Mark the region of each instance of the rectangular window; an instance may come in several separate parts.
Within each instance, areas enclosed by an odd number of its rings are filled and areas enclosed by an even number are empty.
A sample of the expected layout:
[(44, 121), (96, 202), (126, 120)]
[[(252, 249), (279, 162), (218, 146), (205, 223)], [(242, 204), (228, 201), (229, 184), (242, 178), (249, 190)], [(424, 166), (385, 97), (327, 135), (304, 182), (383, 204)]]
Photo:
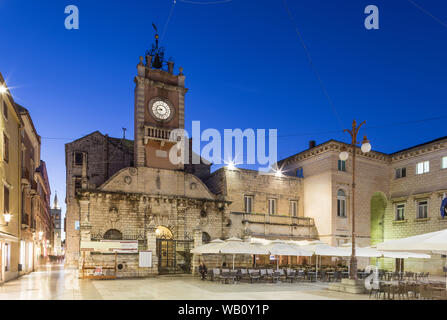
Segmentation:
[(298, 168), (296, 172), (296, 176), (300, 178), (304, 178), (303, 171), (303, 167), (299, 167), (301, 168)]
[(268, 200), (269, 210), (269, 214), (276, 214), (276, 199), (270, 199)]
[(428, 201), (426, 200), (422, 201), (419, 201), (418, 203), (417, 214), (417, 218), (420, 219), (424, 219), (428, 217)]
[(403, 204), (400, 204), (396, 205), (396, 221), (403, 221), (405, 218), (405, 214), (404, 216), (405, 210), (405, 205)]
[(9, 209), (10, 199), (9, 191), (8, 187), (4, 186), (4, 209), (3, 213), (10, 213)]
[(447, 156), (443, 157), (442, 158), (442, 169), (446, 169), (447, 167)]
[(406, 168), (396, 168), (395, 171), (395, 178), (397, 179), (406, 177)]
[(252, 213), (253, 211), (253, 196), (244, 196), (244, 209), (245, 213)]
[(81, 152), (75, 152), (74, 155), (74, 165), (78, 166), (82, 166), (83, 164), (83, 153)]
[(5, 261), (5, 272), (6, 272), (10, 271), (10, 267), (11, 253), (11, 245), (9, 243), (5, 243), (4, 247)]
[(6, 101), (3, 100), (3, 114), (6, 120), (7, 118), (8, 120), (8, 110), (7, 106)]
[(298, 212), (297, 206), (298, 202), (295, 200), (291, 200), (290, 203), (290, 215), (294, 217), (298, 216), (297, 215), (297, 210)]
[(416, 168), (416, 174), (421, 174), (430, 172), (429, 171), (429, 161), (425, 161), (417, 163)]
[(346, 200), (344, 199), (339, 198), (338, 200), (337, 198), (337, 216), (342, 217), (346, 217)]
[(3, 138), (3, 145), (4, 149), (3, 156), (4, 161), (8, 163), (9, 161), (9, 140), (5, 133), (4, 135), (3, 133), (4, 140)]
[(338, 171), (346, 172), (346, 161), (342, 160), (338, 160)]

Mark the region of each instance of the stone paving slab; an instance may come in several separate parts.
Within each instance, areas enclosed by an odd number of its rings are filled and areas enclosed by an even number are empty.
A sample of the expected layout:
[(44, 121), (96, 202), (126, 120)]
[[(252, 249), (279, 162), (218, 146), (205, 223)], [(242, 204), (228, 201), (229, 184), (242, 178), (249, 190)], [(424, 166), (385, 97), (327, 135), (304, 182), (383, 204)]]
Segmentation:
[(251, 283), (222, 284), (217, 282), (205, 281), (190, 276), (172, 277), (162, 277), (138, 279), (98, 280), (79, 280), (75, 270), (64, 270), (62, 266), (50, 265), (41, 271), (32, 273), (0, 286), (0, 300), (16, 299), (31, 300), (39, 299), (50, 300), (154, 300), (162, 300), (166, 299), (177, 300), (319, 300), (347, 300), (368, 299), (368, 295), (360, 295), (334, 292), (327, 290), (328, 283)]

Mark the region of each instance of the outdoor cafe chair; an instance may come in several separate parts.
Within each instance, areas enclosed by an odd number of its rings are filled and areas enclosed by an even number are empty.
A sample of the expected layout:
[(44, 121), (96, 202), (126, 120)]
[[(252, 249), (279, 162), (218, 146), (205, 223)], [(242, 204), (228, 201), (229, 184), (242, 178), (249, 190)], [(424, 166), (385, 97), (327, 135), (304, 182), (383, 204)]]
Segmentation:
[(240, 272), (240, 278), (241, 282), (243, 280), (247, 280), (251, 281), (251, 279), (247, 270), (248, 269), (241, 269)]
[(296, 275), (296, 271), (291, 269), (287, 269), (286, 274), (286, 280), (290, 280), (290, 283), (293, 283), (293, 279), (294, 280)]
[(261, 282), (263, 280), (269, 280), (270, 277), (269, 276), (267, 273), (267, 270), (265, 269), (261, 269), (259, 270), (260, 274), (260, 278)]
[(278, 274), (272, 269), (267, 269), (267, 275), (270, 280), (271, 278), (272, 283), (274, 282), (278, 282), (279, 280), (279, 274)]
[(305, 279), (305, 274), (304, 270), (300, 269), (301, 270), (297, 270), (295, 274), (295, 279), (298, 281), (304, 281)]
[(255, 281), (259, 281), (261, 277), (260, 274), (259, 270), (251, 269), (249, 270), (249, 274), (251, 282), (252, 284)]
[(210, 276), (210, 280), (213, 281), (217, 280), (219, 277), (221, 273), (219, 268), (213, 268), (211, 273)]
[(219, 277), (222, 283), (229, 283), (227, 282), (232, 281), (233, 284), (235, 280), (235, 276), (230, 273), (229, 269), (222, 269), (222, 271)]

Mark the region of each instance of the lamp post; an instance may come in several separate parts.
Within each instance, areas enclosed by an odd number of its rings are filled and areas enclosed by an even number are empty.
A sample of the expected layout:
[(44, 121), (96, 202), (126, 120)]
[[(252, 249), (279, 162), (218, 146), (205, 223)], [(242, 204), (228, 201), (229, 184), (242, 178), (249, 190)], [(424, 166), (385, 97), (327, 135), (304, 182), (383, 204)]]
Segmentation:
[[(364, 120), (359, 126), (354, 119), (352, 125), (352, 130), (346, 129), (342, 132), (348, 132), (351, 137), (352, 163), (352, 182), (351, 186), (352, 208), (352, 249), (350, 263), (350, 279), (357, 280), (357, 269), (356, 246), (355, 221), (355, 168), (356, 146), (359, 144), (357, 140), (357, 135), (360, 128), (365, 124)], [(371, 149), (371, 145), (365, 135), (361, 147), (361, 151), (364, 153), (368, 153)], [(340, 154), (340, 160), (346, 161), (350, 154), (346, 151), (342, 151)]]

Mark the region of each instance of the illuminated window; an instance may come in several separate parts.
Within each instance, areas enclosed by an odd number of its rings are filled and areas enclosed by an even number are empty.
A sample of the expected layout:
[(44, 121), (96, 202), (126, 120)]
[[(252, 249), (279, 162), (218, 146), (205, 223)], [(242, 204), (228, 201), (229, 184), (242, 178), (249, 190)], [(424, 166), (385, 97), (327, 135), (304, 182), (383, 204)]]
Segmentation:
[(416, 174), (421, 174), (430, 172), (429, 171), (429, 161), (425, 161), (417, 163), (416, 168)]
[(418, 202), (417, 211), (417, 218), (420, 219), (424, 219), (428, 217), (428, 202), (427, 200), (423, 200)]
[(161, 239), (173, 239), (173, 235), (171, 231), (167, 228), (163, 226), (158, 226), (156, 230), (156, 238)]
[(346, 217), (346, 195), (344, 191), (340, 189), (337, 193), (337, 216), (340, 217)]
[(442, 158), (442, 169), (446, 169), (447, 167), (447, 156), (443, 157)]
[(403, 204), (399, 204), (397, 205), (396, 206), (396, 221), (401, 221), (405, 220), (405, 205)]

